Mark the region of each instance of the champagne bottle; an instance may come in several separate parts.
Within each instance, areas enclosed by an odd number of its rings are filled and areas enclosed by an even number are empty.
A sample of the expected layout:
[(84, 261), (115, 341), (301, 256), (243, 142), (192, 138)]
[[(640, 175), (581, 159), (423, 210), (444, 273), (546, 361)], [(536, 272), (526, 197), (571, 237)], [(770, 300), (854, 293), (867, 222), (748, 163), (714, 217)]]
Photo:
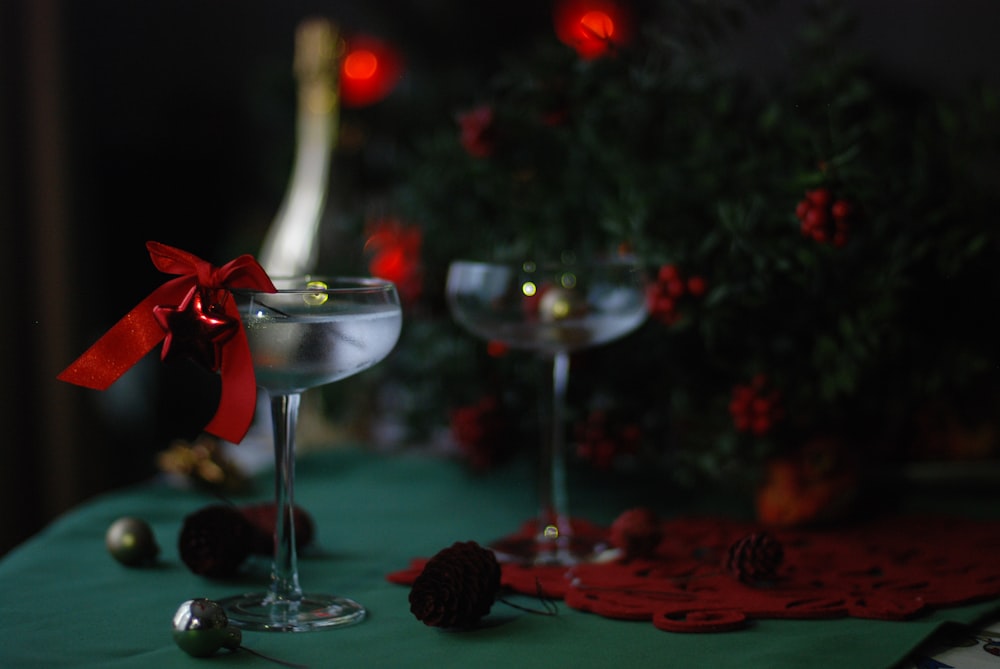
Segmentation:
[[(319, 253), (319, 232), (328, 195), (333, 156), (339, 133), (339, 70), (344, 48), (337, 26), (325, 18), (309, 18), (296, 28), (293, 68), (297, 86), (296, 141), (292, 170), (281, 204), (264, 238), (257, 260), (271, 277), (301, 275), (315, 271)], [(270, 401), (265, 391), (258, 391), (257, 414), (251, 430), (240, 447), (227, 450), (227, 455), (248, 471), (254, 471), (274, 461), (271, 446)], [(319, 443), (332, 443), (335, 429), (323, 414), (319, 393), (307, 393), (303, 399), (297, 428), (299, 448), (305, 449)]]
[(337, 25), (325, 19), (306, 19), (296, 30), (293, 69), (297, 82), (296, 148), (292, 173), (277, 214), (266, 234), (258, 260), (270, 276), (291, 276), (313, 271), (317, 262), (320, 224), (328, 192), (332, 158), (337, 141), (339, 125), (339, 67), (344, 48)]

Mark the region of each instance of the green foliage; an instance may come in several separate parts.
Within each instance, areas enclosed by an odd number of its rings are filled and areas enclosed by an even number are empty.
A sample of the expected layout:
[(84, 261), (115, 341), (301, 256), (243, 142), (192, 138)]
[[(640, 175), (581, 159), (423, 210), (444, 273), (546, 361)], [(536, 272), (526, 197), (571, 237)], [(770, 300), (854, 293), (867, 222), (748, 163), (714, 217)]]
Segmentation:
[[(885, 80), (861, 58), (840, 48), (854, 23), (834, 2), (812, 2), (792, 77), (764, 83), (722, 65), (717, 48), (753, 8), (737, 2), (667, 3), (688, 12), (682, 32), (651, 28), (609, 57), (585, 61), (563, 46), (549, 42), (511, 59), (478, 101), (493, 109), (492, 154), (473, 158), (462, 146), (452, 119), (418, 145), (396, 205), (407, 220), (424, 227), (425, 299), (419, 331), (422, 343), (462, 340), (443, 304), (443, 278), (451, 259), (615, 253), (624, 248), (644, 259), (652, 275), (666, 263), (707, 279), (707, 294), (684, 300), (681, 320), (669, 326), (653, 319), (627, 341), (578, 355), (572, 384), (575, 407), (613, 406), (643, 428), (644, 454), (670, 465), (729, 471), (815, 434), (833, 432), (867, 446), (933, 398), (961, 398), (984, 387), (996, 392), (998, 329), (989, 315), (997, 294), (1000, 251), (996, 230), (1000, 97), (992, 90), (947, 100)], [(434, 415), (433, 402), (454, 406), (471, 387), (486, 392), (492, 383), (523, 416), (532, 384), (519, 357), (491, 358), (467, 344), (404, 350), (395, 361), (403, 377), (448, 379), (421, 393), (420, 416)], [(786, 413), (782, 424), (761, 439), (735, 434), (727, 410), (732, 387), (762, 373), (781, 391)], [(806, 190), (823, 187), (855, 208), (848, 240), (842, 247), (818, 243), (801, 234), (794, 209)]]

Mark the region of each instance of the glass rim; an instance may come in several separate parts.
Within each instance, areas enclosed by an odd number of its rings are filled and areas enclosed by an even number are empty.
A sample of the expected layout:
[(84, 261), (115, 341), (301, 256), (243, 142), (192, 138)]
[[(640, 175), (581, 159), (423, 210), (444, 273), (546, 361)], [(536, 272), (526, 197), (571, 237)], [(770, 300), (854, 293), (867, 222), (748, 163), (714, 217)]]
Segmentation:
[[(313, 294), (319, 292), (326, 294), (362, 293), (366, 292), (373, 293), (384, 292), (397, 289), (393, 281), (376, 277), (330, 275), (316, 274), (306, 274), (302, 275), (269, 277), (277, 289), (277, 292), (247, 288), (236, 288), (232, 289), (233, 294), (248, 295), (260, 294), (264, 295), (309, 293)], [(302, 282), (294, 287), (284, 288), (278, 287), (281, 282), (294, 282)], [(308, 286), (308, 282), (322, 282), (326, 286)]]
[(461, 266), (472, 267), (494, 267), (515, 268), (519, 271), (528, 272), (565, 269), (575, 269), (589, 267), (612, 267), (636, 269), (642, 269), (643, 263), (636, 258), (608, 258), (576, 260), (543, 259), (518, 261), (514, 260), (475, 260), (460, 258), (449, 261), (449, 267)]

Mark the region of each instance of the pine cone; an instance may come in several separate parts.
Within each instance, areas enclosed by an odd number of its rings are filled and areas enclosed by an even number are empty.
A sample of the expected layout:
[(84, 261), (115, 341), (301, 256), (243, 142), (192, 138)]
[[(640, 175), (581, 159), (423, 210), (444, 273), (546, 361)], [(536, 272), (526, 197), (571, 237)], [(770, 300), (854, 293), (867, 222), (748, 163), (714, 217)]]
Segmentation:
[(179, 539), (178, 546), (181, 559), (193, 573), (212, 578), (220, 578), (232, 576), (250, 553), (255, 528), (233, 505), (215, 504), (203, 508), (187, 516), (184, 520)]
[[(262, 555), (269, 555), (273, 553), (274, 547), (273, 535), (275, 530), (277, 511), (275, 502), (261, 503), (242, 506), (238, 509), (254, 528), (253, 540), (250, 547), (252, 553)], [(315, 535), (315, 524), (311, 516), (305, 510), (298, 506), (294, 506), (293, 511), (295, 530), (295, 540), (296, 548), (300, 550), (311, 543)]]
[(733, 543), (728, 550), (725, 565), (725, 569), (740, 581), (749, 584), (773, 579), (784, 558), (784, 553), (782, 544), (768, 533), (764, 532), (754, 532)]
[(480, 546), (474, 541), (454, 543), (451, 547), (443, 549), (430, 559), (414, 582), (409, 595), (410, 609), (416, 618), (429, 626), (448, 628), (470, 627), (490, 611), (500, 587), (501, 570), (493, 552)]
[(641, 557), (648, 557), (654, 553), (662, 537), (662, 530), (656, 514), (648, 508), (634, 508), (624, 512), (617, 517), (610, 528), (610, 538), (613, 545), (622, 550), (626, 559)]

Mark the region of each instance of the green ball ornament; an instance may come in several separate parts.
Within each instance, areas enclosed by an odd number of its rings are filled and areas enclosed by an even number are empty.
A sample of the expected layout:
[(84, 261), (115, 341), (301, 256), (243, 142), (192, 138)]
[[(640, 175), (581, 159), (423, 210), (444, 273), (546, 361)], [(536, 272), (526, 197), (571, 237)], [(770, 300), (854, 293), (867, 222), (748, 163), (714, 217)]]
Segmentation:
[(106, 548), (117, 561), (127, 566), (133, 567), (153, 562), (159, 554), (160, 550), (151, 527), (143, 520), (133, 517), (122, 517), (112, 523), (107, 530), (105, 537)]
[(176, 644), (185, 652), (194, 657), (209, 657), (222, 648), (234, 651), (241, 647), (242, 635), (240, 630), (229, 625), (228, 617), (222, 607), (214, 601), (202, 598), (187, 601), (180, 605), (173, 618), (173, 637)]

